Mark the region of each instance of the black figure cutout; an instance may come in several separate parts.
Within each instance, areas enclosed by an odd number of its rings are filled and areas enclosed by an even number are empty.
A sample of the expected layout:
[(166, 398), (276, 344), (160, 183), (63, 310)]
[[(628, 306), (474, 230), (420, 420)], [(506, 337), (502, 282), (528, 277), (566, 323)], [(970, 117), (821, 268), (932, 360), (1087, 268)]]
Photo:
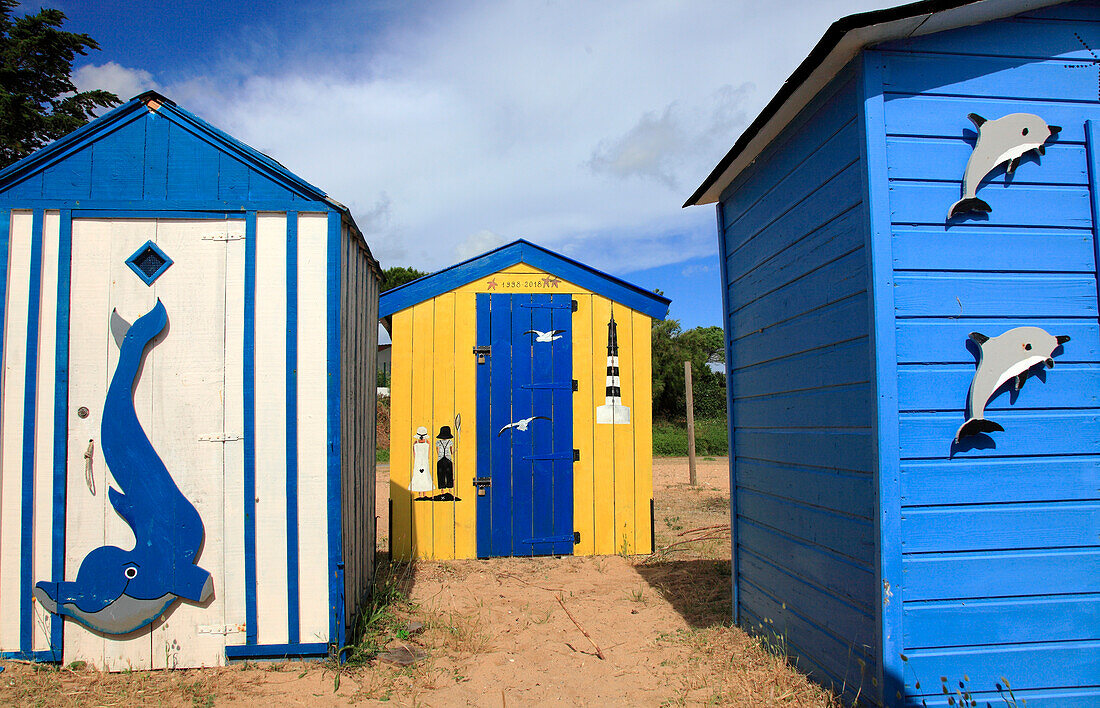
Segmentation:
[[(454, 447), (453, 437), (449, 426), (441, 426), (436, 438), (437, 458), (437, 488), (443, 490), (452, 490), (454, 486), (454, 467), (453, 463)], [(435, 496), (432, 500), (443, 501), (458, 501), (450, 491), (444, 491), (443, 493)]]

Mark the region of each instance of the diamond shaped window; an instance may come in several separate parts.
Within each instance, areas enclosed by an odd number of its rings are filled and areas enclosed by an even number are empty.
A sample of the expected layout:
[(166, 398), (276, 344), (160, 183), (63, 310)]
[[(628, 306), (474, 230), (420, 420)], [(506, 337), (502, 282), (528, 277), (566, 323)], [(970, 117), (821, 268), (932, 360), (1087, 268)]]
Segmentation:
[(173, 261), (152, 241), (148, 241), (126, 260), (126, 264), (149, 286), (172, 265)]

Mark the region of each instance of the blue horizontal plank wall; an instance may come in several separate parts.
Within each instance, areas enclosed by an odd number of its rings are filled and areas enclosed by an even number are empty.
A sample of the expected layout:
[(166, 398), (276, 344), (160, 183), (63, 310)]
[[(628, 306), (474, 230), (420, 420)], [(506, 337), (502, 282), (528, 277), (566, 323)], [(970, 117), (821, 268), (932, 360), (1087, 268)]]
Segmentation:
[[(901, 682), (907, 704), (944, 705), (940, 676), (953, 691), (962, 680), (980, 704), (1003, 702), (996, 687), (1006, 679), (1029, 706), (1094, 705), (1100, 701), (1100, 404), (1100, 361), (1094, 216), (1099, 145), (1092, 144), (1086, 122), (1100, 119), (1095, 47), (1100, 47), (1100, 6), (1080, 2), (972, 27), (885, 44), (865, 54), (880, 67), (886, 168), (868, 178), (888, 185), (897, 366), (899, 551), (905, 582), (893, 592), (900, 605)], [(966, 337), (971, 330), (994, 336), (1024, 324), (1071, 336), (1053, 369), (1029, 381), (1019, 393), (1001, 392), (988, 406), (989, 417), (1005, 427), (980, 446), (951, 449), (954, 435), (962, 420), (976, 356)], [(961, 179), (977, 136), (966, 114), (973, 112), (991, 120), (1016, 111), (1034, 113), (1063, 129), (1043, 156), (1030, 155), (1010, 178), (998, 169), (977, 193), (993, 207), (987, 218), (944, 223), (948, 208), (959, 196)]]
[(718, 212), (724, 266), (732, 445), (731, 480), (734, 527), (733, 567), (735, 612), (741, 624), (752, 631), (780, 635), (799, 666), (820, 682), (865, 698), (877, 696), (875, 622), (876, 603), (871, 361), (869, 334), (868, 269), (857, 100), (860, 93), (857, 73), (849, 66), (724, 192)]

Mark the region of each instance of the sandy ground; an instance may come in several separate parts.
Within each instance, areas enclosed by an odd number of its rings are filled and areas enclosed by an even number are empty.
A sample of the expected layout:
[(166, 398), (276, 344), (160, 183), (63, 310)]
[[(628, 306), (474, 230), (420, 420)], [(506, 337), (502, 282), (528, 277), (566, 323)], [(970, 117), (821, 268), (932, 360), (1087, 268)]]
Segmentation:
[[(501, 559), (384, 566), (380, 581), (396, 591), (397, 600), (381, 609), (373, 637), (382, 648), (405, 650), (421, 657), (410, 666), (397, 667), (374, 659), (338, 668), (334, 664), (283, 662), (241, 665), (217, 670), (106, 674), (88, 671), (42, 670), (8, 661), (0, 678), (0, 703), (14, 705), (258, 705), (325, 706), (329, 705), (522, 706), (534, 705), (651, 706), (680, 705), (836, 705), (833, 698), (766, 650), (769, 646), (728, 625), (730, 607), (727, 460), (708, 458), (699, 463), (699, 486), (689, 487), (686, 459), (655, 460), (656, 535), (661, 552), (650, 557)], [(386, 470), (379, 470), (379, 530), (386, 529)]]

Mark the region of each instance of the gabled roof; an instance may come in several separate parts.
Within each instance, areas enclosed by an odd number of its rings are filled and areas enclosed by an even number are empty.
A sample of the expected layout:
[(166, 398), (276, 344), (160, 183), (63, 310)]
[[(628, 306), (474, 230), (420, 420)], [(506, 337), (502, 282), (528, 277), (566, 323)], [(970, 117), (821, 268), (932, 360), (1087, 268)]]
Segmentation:
[(560, 277), (574, 284), (656, 319), (663, 319), (668, 309), (669, 299), (529, 242), (521, 239), (396, 288), (380, 295), (379, 318), (387, 318), (395, 313), (521, 262)]
[(1067, 0), (924, 0), (887, 9), (850, 15), (834, 22), (810, 53), (784, 83), (776, 94), (683, 206), (715, 203), (742, 170), (749, 166), (814, 97), (865, 47), (883, 42), (928, 34), (979, 24), (1052, 5), (1062, 4)]
[(338, 202), (329, 198), (323, 191), (302, 179), (268, 156), (216, 128), (197, 116), (177, 106), (173, 101), (154, 91), (147, 91), (0, 171), (0, 191), (50, 167), (137, 117), (140, 112), (150, 111), (177, 124), (305, 199), (322, 201), (351, 218), (349, 210)]

